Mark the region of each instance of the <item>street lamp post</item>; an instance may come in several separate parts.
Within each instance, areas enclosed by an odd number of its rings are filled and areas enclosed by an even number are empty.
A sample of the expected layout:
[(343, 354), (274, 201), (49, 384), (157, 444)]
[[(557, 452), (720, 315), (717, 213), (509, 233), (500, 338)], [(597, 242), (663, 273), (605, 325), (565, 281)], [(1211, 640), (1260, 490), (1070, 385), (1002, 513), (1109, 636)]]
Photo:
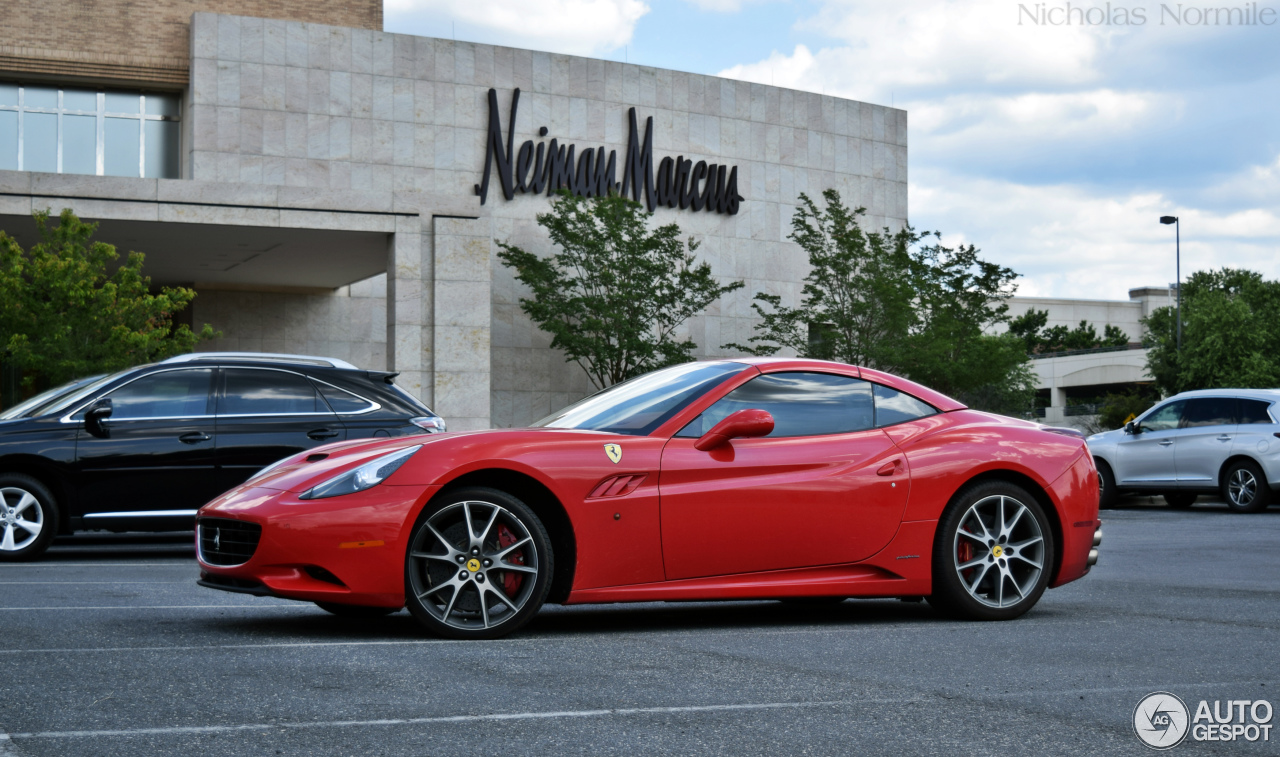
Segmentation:
[(1177, 322), (1176, 343), (1178, 352), (1180, 352), (1181, 346), (1182, 323), (1181, 316), (1181, 291), (1180, 268), (1180, 227), (1179, 218), (1174, 216), (1163, 216), (1159, 219), (1161, 224), (1167, 225), (1171, 224), (1175, 225), (1175, 243), (1176, 265), (1177, 297), (1177, 309), (1176, 314)]

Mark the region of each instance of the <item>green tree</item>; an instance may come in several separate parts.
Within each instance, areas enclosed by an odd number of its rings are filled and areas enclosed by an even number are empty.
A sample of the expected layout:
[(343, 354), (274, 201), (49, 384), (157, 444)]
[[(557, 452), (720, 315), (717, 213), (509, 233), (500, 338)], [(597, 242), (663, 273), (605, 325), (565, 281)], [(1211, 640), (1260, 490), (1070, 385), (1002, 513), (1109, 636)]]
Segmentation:
[(764, 356), (788, 347), (801, 356), (836, 360), (894, 372), (949, 394), (977, 408), (1019, 415), (1031, 410), (1035, 380), (1022, 342), (1017, 336), (987, 334), (994, 325), (1008, 320), (1006, 300), (1013, 294), (1016, 272), (981, 259), (975, 246), (945, 247), (938, 233), (918, 233), (909, 227), (896, 232), (865, 232), (857, 222), (866, 209), (848, 210), (836, 190), (824, 190), (825, 209), (802, 194), (789, 237), (808, 253), (810, 266), (799, 307), (788, 307), (775, 295), (757, 294), (753, 306), (761, 320), (748, 344), (728, 344), (723, 347)]
[(1120, 347), (1128, 344), (1129, 337), (1122, 329), (1109, 324), (1104, 325), (1104, 333), (1099, 336), (1094, 325), (1082, 319), (1076, 328), (1070, 330), (1065, 324), (1047, 328), (1048, 311), (1031, 308), (1023, 315), (1012, 318), (1009, 322), (1008, 332), (1023, 340), (1026, 350), (1030, 354), (1061, 352), (1108, 347)]
[(617, 195), (589, 199), (562, 192), (554, 199), (552, 211), (536, 216), (559, 251), (546, 259), (499, 240), (499, 258), (533, 294), (520, 300), (521, 308), (535, 324), (552, 335), (552, 346), (565, 352), (567, 361), (577, 362), (600, 389), (660, 367), (693, 360), (694, 340), (677, 338), (678, 328), (724, 294), (742, 287), (742, 281), (720, 286), (707, 263), (696, 264), (693, 253), (700, 245), (690, 237), (686, 250), (676, 223), (650, 228), (649, 215), (639, 203)]
[(54, 385), (85, 375), (116, 370), (190, 351), (198, 341), (218, 336), (207, 323), (198, 334), (185, 325), (174, 326), (173, 317), (190, 303), (197, 293), (187, 288), (162, 288), (157, 295), (150, 292), (150, 278), (142, 275), (144, 255), (133, 251), (113, 272), (108, 271), (120, 258), (113, 245), (91, 239), (98, 225), (83, 222), (69, 210), (63, 210), (56, 224), (51, 224), (48, 210), (33, 214), (41, 241), (25, 253), (13, 238), (0, 230), (0, 345), (5, 351), (4, 361), (23, 371), (23, 383), (30, 386), (38, 382)]
[(1258, 272), (1224, 268), (1217, 271), (1197, 271), (1187, 278), (1182, 287), (1183, 341), (1180, 355), (1176, 343), (1176, 308), (1166, 307), (1157, 309), (1144, 321), (1148, 330), (1144, 345), (1148, 347), (1147, 369), (1159, 389), (1167, 394), (1195, 389), (1229, 387), (1242, 388), (1280, 387), (1280, 282), (1267, 280)]

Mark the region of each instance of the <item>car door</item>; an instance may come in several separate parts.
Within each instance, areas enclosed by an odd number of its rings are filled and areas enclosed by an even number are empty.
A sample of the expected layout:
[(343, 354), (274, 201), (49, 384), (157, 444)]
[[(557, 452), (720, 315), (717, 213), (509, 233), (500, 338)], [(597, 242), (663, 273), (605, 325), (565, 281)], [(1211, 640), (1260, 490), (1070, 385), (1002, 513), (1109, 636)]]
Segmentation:
[(1114, 470), (1118, 485), (1137, 488), (1165, 486), (1176, 489), (1176, 443), (1182, 432), (1180, 428), (1182, 415), (1186, 400), (1175, 400), (1155, 408), (1135, 425), (1136, 434), (1124, 434), (1117, 444), (1116, 463)]
[[(808, 372), (786, 372), (760, 375), (715, 403), (668, 442), (663, 452), (660, 479), (661, 532), (667, 580), (854, 562), (870, 556), (887, 544), (898, 527), (909, 489), (904, 457), (882, 429), (875, 429), (871, 383), (847, 376)], [(709, 452), (694, 449), (696, 439), (729, 414), (744, 409), (763, 409), (774, 415), (775, 430), (767, 437), (734, 440)]]
[(1192, 489), (1217, 488), (1220, 469), (1230, 455), (1237, 427), (1237, 400), (1233, 397), (1200, 397), (1188, 399), (1183, 415), (1182, 427), (1174, 445), (1176, 471), (1179, 488)]
[(215, 371), (210, 368), (180, 368), (145, 374), (103, 395), (112, 400), (112, 415), (104, 422), (106, 439), (89, 434), (83, 426), (83, 409), (72, 418), (78, 421), (75, 464), (77, 496), (88, 527), (113, 527), (118, 519), (185, 517), (188, 521), (198, 507), (219, 494), (215, 475), (216, 429), (212, 412), (211, 391)]
[(346, 438), (345, 428), (307, 377), (296, 372), (272, 368), (244, 367), (223, 367), (222, 386), (217, 399), (217, 428), (219, 441), (217, 453), (219, 483), (224, 491), (242, 483), (263, 467), (300, 451)]
[(1272, 418), (1273, 401), (1245, 398), (1239, 398), (1236, 433), (1232, 443), (1232, 455), (1246, 455), (1267, 466), (1268, 461), (1274, 461), (1275, 456), (1274, 452), (1280, 444), (1275, 434), (1280, 433), (1280, 425)]

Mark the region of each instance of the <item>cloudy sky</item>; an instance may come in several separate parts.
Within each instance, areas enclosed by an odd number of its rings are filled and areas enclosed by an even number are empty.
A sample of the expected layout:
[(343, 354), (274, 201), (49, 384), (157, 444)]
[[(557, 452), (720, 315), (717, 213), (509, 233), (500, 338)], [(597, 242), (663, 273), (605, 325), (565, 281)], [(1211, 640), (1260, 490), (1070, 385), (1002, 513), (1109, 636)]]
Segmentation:
[[(1022, 272), (1021, 295), (1124, 299), (1130, 287), (1168, 283), (1174, 279), (1173, 229), (1157, 223), (1164, 213), (1181, 216), (1183, 272), (1227, 265), (1280, 274), (1280, 3), (1199, 4), (1173, 3), (890, 0), (386, 0), (386, 30), (570, 53), (762, 82), (904, 108), (909, 112), (910, 222), (919, 229), (940, 229), (949, 242), (973, 242), (991, 259)], [(1225, 6), (1259, 10), (1254, 25), (1213, 25), (1203, 10)]]

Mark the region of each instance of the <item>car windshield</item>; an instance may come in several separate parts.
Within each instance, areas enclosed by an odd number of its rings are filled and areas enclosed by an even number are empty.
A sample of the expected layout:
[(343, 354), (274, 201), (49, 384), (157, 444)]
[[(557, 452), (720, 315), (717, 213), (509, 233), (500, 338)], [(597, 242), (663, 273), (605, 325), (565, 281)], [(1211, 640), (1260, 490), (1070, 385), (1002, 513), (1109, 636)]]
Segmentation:
[(534, 423), (534, 427), (592, 430), (640, 436), (648, 434), (696, 399), (731, 376), (746, 368), (746, 364), (731, 362), (697, 363), (691, 362), (651, 372), (610, 387)]
[(9, 420), (26, 417), (34, 417), (41, 414), (41, 410), (89, 385), (106, 378), (106, 374), (99, 374), (70, 382), (41, 393), (0, 413), (0, 420)]

